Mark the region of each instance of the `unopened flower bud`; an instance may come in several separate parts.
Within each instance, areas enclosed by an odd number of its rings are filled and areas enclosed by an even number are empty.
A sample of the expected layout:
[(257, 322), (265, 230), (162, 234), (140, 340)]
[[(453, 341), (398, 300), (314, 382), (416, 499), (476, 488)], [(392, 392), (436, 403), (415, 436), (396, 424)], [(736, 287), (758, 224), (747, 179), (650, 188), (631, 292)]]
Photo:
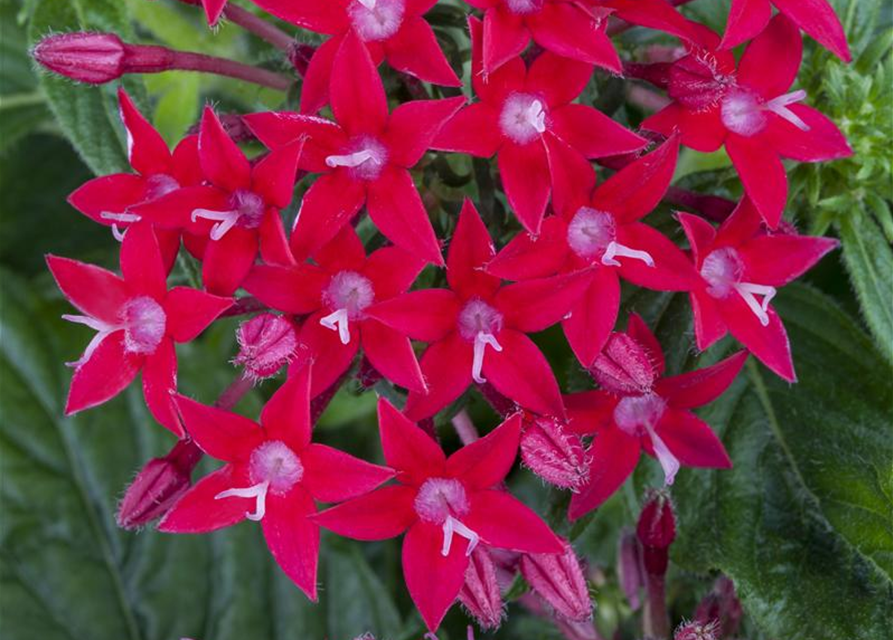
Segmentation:
[(525, 425), (520, 442), (521, 457), (526, 466), (545, 481), (561, 488), (576, 490), (585, 482), (588, 476), (588, 462), (585, 449), (581, 438), (556, 419), (526, 414), (524, 421)]
[(591, 372), (597, 382), (607, 391), (624, 394), (635, 393), (643, 393), (649, 391), (658, 374), (657, 369), (645, 347), (636, 340), (625, 333), (616, 332), (611, 334), (602, 352), (593, 364)]
[(300, 76), (305, 76), (311, 59), (316, 51), (315, 47), (307, 43), (294, 42), (289, 48), (287, 52), (288, 59)]
[(118, 525), (126, 530), (143, 526), (164, 515), (190, 486), (192, 471), (203, 455), (200, 449), (191, 441), (180, 440), (165, 457), (151, 459), (138, 474), (126, 491), (124, 497), (120, 503), (116, 517)]
[(590, 619), (592, 612), (592, 604), (583, 569), (571, 545), (567, 543), (564, 552), (559, 554), (525, 554), (521, 557), (520, 568), (523, 576), (536, 594), (552, 607), (556, 614), (570, 620), (578, 621)]
[(671, 501), (668, 492), (661, 490), (655, 490), (648, 494), (637, 525), (637, 536), (643, 547), (644, 567), (648, 574), (663, 576), (666, 572), (668, 561), (668, 549), (674, 540), (676, 535), (675, 518)]
[(645, 578), (643, 566), (643, 552), (642, 547), (635, 533), (630, 530), (625, 530), (621, 535), (619, 543), (617, 568), (620, 585), (633, 611), (637, 610), (641, 605), (640, 591), (645, 587)]
[(718, 634), (722, 637), (730, 636), (737, 633), (743, 616), (743, 610), (735, 590), (734, 584), (727, 576), (720, 576), (715, 582), (712, 590), (700, 602), (695, 613), (694, 620), (703, 623), (718, 621)]
[(70, 33), (49, 36), (37, 43), (32, 52), (36, 61), (51, 71), (77, 81), (94, 84), (102, 84), (121, 77), (125, 71), (126, 48), (124, 44), (117, 35), (110, 33)]
[(704, 623), (696, 621), (684, 623), (678, 627), (674, 635), (674, 640), (718, 640), (718, 625), (714, 622)]
[(469, 614), (475, 618), (482, 629), (494, 629), (500, 626), (504, 613), (504, 605), (500, 588), (497, 579), (496, 568), (486, 547), (482, 545), (476, 547), (470, 558), (469, 564), (465, 574), (465, 581), (459, 593), (458, 598)]
[(233, 361), (234, 365), (242, 365), (247, 376), (255, 381), (274, 376), (293, 356), (298, 344), (297, 336), (293, 325), (286, 318), (270, 313), (263, 313), (240, 324), (236, 332), (237, 341), (240, 347), (239, 353)]

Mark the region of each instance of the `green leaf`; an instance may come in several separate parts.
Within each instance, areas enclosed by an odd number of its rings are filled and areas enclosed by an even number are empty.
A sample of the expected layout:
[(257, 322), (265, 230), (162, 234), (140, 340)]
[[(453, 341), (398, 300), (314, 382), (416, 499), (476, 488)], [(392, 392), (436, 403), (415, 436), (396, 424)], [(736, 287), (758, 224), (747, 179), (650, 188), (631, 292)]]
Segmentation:
[(788, 287), (776, 303), (789, 332), (800, 382), (789, 386), (752, 360), (734, 386), (701, 415), (720, 432), (735, 466), (730, 470), (684, 470), (674, 488), (680, 523), (673, 559), (685, 569), (701, 572), (719, 570), (732, 577), (747, 610), (767, 636), (789, 640), (886, 640), (893, 638), (893, 475), (893, 432), (889, 418), (893, 388), (890, 368), (857, 324), (823, 295), (801, 286)]
[(843, 246), (843, 259), (859, 301), (862, 313), (881, 351), (893, 362), (893, 250), (882, 231), (870, 216), (862, 209), (851, 209), (847, 215), (839, 216), (837, 225)]

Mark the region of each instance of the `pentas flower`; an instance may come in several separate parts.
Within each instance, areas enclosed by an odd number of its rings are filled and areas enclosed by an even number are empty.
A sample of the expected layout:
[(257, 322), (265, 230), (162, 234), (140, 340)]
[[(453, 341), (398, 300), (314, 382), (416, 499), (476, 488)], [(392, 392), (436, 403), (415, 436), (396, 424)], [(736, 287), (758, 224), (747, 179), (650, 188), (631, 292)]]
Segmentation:
[(649, 289), (665, 291), (690, 290), (697, 277), (684, 253), (672, 242), (653, 228), (639, 221), (657, 206), (668, 188), (675, 168), (679, 144), (675, 135), (653, 152), (629, 164), (595, 189), (595, 172), (586, 161), (553, 168), (557, 186), (552, 205), (557, 215), (545, 219), (540, 235), (520, 233), (487, 266), (488, 273), (513, 280), (539, 278), (594, 267), (588, 288), (574, 303), (568, 315), (561, 319), (563, 330), (577, 358), (585, 368), (592, 365), (616, 323), (620, 304), (620, 278)]
[(406, 532), (403, 544), (402, 560), (405, 581), (410, 594), (430, 631), (435, 631), (464, 584), (470, 556), (479, 544), (529, 553), (562, 553), (565, 545), (532, 510), (503, 490), (497, 489), (513, 465), (517, 452), (521, 426), (521, 414), (515, 414), (488, 435), (461, 449), (448, 458), (432, 439), (385, 400), (380, 400), (378, 410), (382, 445), (387, 464), (396, 470), (398, 484), (384, 487), (366, 496), (349, 501), (321, 513), (314, 519), (322, 526), (346, 537), (362, 540), (384, 540)]
[(162, 228), (186, 230), (202, 240), (195, 245), (203, 263), (203, 283), (208, 291), (229, 296), (239, 287), (260, 253), (266, 262), (280, 264), (292, 261), (279, 211), (291, 201), (297, 167), (304, 140), (298, 139), (271, 152), (253, 166), (226, 132), (212, 109), (207, 106), (203, 113), (198, 143), (198, 152), (201, 169), (210, 184), (181, 188), (134, 208), (134, 212)]
[(319, 545), (319, 525), (310, 518), (317, 510), (314, 501), (337, 502), (367, 493), (394, 475), (390, 469), (371, 464), (330, 447), (311, 442), (310, 389), (310, 369), (309, 365), (286, 381), (266, 404), (257, 423), (235, 414), (201, 404), (182, 396), (175, 399), (189, 434), (205, 453), (226, 463), (223, 467), (203, 478), (180, 499), (159, 523), (158, 530), (170, 533), (202, 533), (233, 525), (247, 519), (260, 522), (270, 551), (280, 567), (311, 600), (317, 600), (317, 569)]
[(658, 459), (664, 471), (666, 484), (672, 484), (681, 465), (696, 467), (727, 468), (732, 464), (721, 442), (710, 427), (691, 412), (692, 408), (708, 404), (721, 395), (733, 381), (747, 358), (747, 351), (742, 351), (712, 366), (672, 377), (664, 377), (664, 358), (659, 343), (639, 316), (631, 315), (626, 332), (613, 333), (591, 371), (602, 389), (565, 396), (570, 429), (579, 434), (595, 436), (589, 451), (591, 462), (588, 482), (570, 499), (569, 518), (574, 521), (599, 506), (618, 489), (635, 468), (642, 450)]
[(310, 61), (301, 89), (301, 112), (311, 114), (318, 112), (329, 100), (329, 82), (334, 72), (334, 59), (345, 37), (352, 32), (368, 50), (375, 67), (385, 60), (395, 69), (436, 85), (459, 87), (462, 83), (451, 68), (438, 43), (432, 29), (422, 16), (436, 4), (436, 0), (252, 0), (258, 5), (277, 17), (315, 32), (333, 36), (318, 47)]
[(701, 152), (714, 152), (724, 145), (741, 179), (745, 190), (768, 225), (773, 228), (778, 225), (787, 200), (788, 184), (781, 156), (803, 162), (817, 162), (850, 156), (852, 152), (843, 136), (833, 122), (817, 111), (800, 103), (807, 97), (804, 90), (786, 93), (795, 80), (802, 59), (802, 39), (796, 25), (780, 13), (760, 35), (749, 44), (736, 69), (732, 52), (717, 50), (719, 38), (706, 28), (702, 28), (704, 48), (693, 48), (689, 54), (672, 65), (669, 71), (669, 95), (675, 101), (643, 122), (642, 127), (669, 135), (676, 131), (681, 132), (683, 144)]
[(725, 49), (730, 49), (753, 38), (762, 32), (770, 21), (773, 5), (796, 25), (845, 62), (851, 62), (851, 57), (844, 30), (834, 10), (828, 0), (770, 0), (740, 0), (732, 0), (729, 18), (721, 46)]
[(528, 70), (522, 58), (514, 57), (487, 77), (482, 72), (481, 46), (482, 28), (479, 19), (469, 18), (472, 41), (472, 85), (480, 101), (464, 108), (443, 126), (433, 143), (433, 148), (485, 157), (497, 154), (500, 173), (507, 200), (522, 224), (532, 233), (538, 233), (555, 180), (556, 167), (587, 158), (596, 158), (636, 151), (647, 144), (644, 139), (632, 133), (592, 107), (570, 103), (581, 93), (591, 77), (591, 64), (563, 58), (550, 52), (541, 53)]
[(527, 409), (545, 415), (564, 416), (558, 384), (548, 362), (539, 349), (525, 334), (544, 330), (564, 317), (586, 288), (589, 276), (585, 272), (503, 286), (498, 278), (484, 272), (483, 268), (495, 254), (488, 232), (471, 202), (466, 199), (449, 249), (446, 276), (450, 289), (417, 290), (377, 304), (367, 310), (370, 316), (414, 339), (430, 343), (421, 360), (421, 369), (428, 386), (428, 392), (410, 391), (404, 413), (412, 419), (421, 419), (432, 415), (460, 396), (472, 382), (481, 384), (487, 381), (498, 391)]
[(370, 306), (406, 292), (424, 266), (423, 261), (396, 247), (380, 248), (367, 257), (362, 243), (352, 227), (346, 224), (335, 238), (313, 256), (316, 263), (287, 267), (268, 265), (255, 265), (244, 284), (245, 288), (265, 304), (289, 314), (307, 315), (297, 340), (309, 350), (309, 357), (315, 361), (312, 395), (316, 396), (335, 382), (347, 370), (361, 346), (366, 357), (379, 372), (394, 383), (418, 392), (424, 392), (426, 387), (409, 339), (404, 333), (384, 325), (366, 314)]
[(171, 394), (176, 391), (177, 362), (174, 343), (191, 341), (232, 304), (232, 300), (183, 287), (166, 288), (166, 273), (159, 247), (151, 226), (143, 222), (130, 226), (122, 244), (120, 258), (122, 277), (99, 267), (51, 255), (47, 257), (48, 266), (64, 295), (84, 315), (64, 315), (63, 319), (92, 328), (96, 333), (79, 360), (71, 364), (75, 369), (65, 409), (67, 416), (101, 404), (123, 391), (141, 370), (145, 400), (152, 414), (160, 423), (180, 437), (183, 430), (171, 400)]
[(356, 35), (348, 34), (336, 54), (331, 77), (331, 103), (337, 123), (317, 117), (281, 112), (251, 114), (243, 118), (256, 136), (270, 148), (278, 148), (302, 136), (308, 137), (300, 168), (322, 174), (306, 192), (291, 238), (291, 247), (297, 259), (304, 259), (325, 245), (365, 204), (372, 220), (381, 232), (396, 245), (432, 263), (443, 264), (440, 247), (421, 199), (408, 170), (418, 162), (445, 121), (454, 114), (464, 101), (461, 97), (443, 100), (410, 101), (399, 106), (389, 116), (386, 95), (380, 78), (366, 48)]
[[(197, 136), (188, 136), (181, 141), (172, 153), (158, 132), (137, 109), (122, 87), (118, 91), (120, 117), (126, 132), (128, 157), (134, 173), (120, 173), (103, 176), (88, 181), (69, 196), (68, 201), (75, 209), (102, 225), (110, 226), (115, 237), (121, 241), (127, 226), (141, 218), (130, 209), (136, 205), (163, 196), (183, 186), (196, 186), (204, 180), (199, 164)], [(157, 229), (156, 234), (168, 270), (177, 256), (181, 236), (175, 231)]]
[(700, 276), (690, 294), (693, 311), (697, 346), (701, 350), (706, 349), (729, 332), (771, 370), (789, 382), (796, 381), (788, 337), (781, 320), (770, 304), (779, 288), (800, 277), (839, 244), (834, 238), (808, 237), (786, 232), (768, 234), (763, 230), (759, 216), (750, 202), (745, 198), (729, 218), (717, 229), (694, 215), (679, 213), (678, 218), (688, 236), (694, 262)]

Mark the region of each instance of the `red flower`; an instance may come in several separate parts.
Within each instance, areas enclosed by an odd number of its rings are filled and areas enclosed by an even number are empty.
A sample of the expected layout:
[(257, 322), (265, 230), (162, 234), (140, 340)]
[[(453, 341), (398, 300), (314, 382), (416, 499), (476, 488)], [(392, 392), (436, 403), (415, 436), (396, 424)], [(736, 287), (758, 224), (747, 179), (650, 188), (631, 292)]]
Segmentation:
[(208, 455), (226, 462), (223, 467), (203, 478), (178, 501), (159, 523), (158, 530), (170, 533), (202, 533), (233, 525), (245, 519), (261, 522), (268, 547), (281, 568), (312, 601), (318, 599), (316, 582), (319, 545), (319, 526), (309, 517), (317, 512), (314, 501), (334, 502), (356, 497), (370, 491), (394, 475), (390, 469), (368, 463), (333, 448), (311, 442), (310, 398), (310, 366), (288, 379), (269, 400), (262, 411), (259, 424), (233, 413), (206, 406), (179, 395), (176, 401), (189, 434)]
[(334, 71), (334, 60), (341, 45), (348, 34), (353, 33), (364, 45), (376, 67), (385, 59), (393, 68), (433, 84), (458, 87), (463, 85), (448, 63), (431, 28), (422, 16), (436, 4), (436, 0), (252, 0), (258, 5), (277, 17), (312, 31), (333, 36), (317, 49), (309, 63), (301, 90), (301, 113), (314, 114), (329, 101), (329, 83)]
[(381, 232), (395, 244), (429, 262), (443, 264), (439, 244), (408, 169), (417, 163), (444, 122), (457, 111), (465, 99), (460, 97), (443, 100), (413, 101), (402, 104), (389, 115), (384, 88), (367, 50), (357, 36), (348, 34), (335, 57), (331, 82), (332, 108), (338, 123), (312, 116), (272, 112), (252, 114), (244, 117), (249, 127), (268, 147), (277, 148), (304, 135), (309, 136), (300, 166), (310, 171), (323, 173), (306, 193), (291, 238), (291, 247), (297, 259), (304, 259), (325, 245), (365, 204), (373, 221)]
[(539, 349), (525, 334), (544, 330), (564, 317), (588, 285), (588, 273), (580, 273), (501, 286), (499, 279), (484, 272), (483, 268), (495, 255), (487, 230), (471, 202), (466, 200), (450, 245), (446, 276), (450, 289), (417, 290), (378, 304), (367, 310), (370, 316), (415, 339), (431, 343), (421, 361), (422, 372), (428, 384), (428, 393), (410, 391), (405, 411), (411, 419), (421, 419), (432, 415), (460, 396), (473, 380), (478, 383), (488, 381), (501, 393), (534, 412), (562, 417), (564, 413), (559, 388), (549, 364)]
[(779, 288), (802, 275), (839, 244), (832, 238), (798, 236), (787, 232), (768, 234), (762, 231), (760, 217), (746, 198), (717, 231), (703, 219), (679, 212), (678, 217), (684, 228), (692, 248), (692, 257), (701, 277), (690, 295), (694, 316), (697, 345), (702, 351), (730, 332), (770, 369), (789, 382), (796, 380), (788, 338), (781, 320), (769, 304)]
[(713, 152), (724, 145), (738, 172), (746, 192), (771, 228), (777, 227), (787, 200), (788, 184), (781, 156), (804, 162), (817, 162), (850, 156), (852, 152), (843, 136), (833, 122), (814, 109), (798, 103), (806, 97), (804, 90), (784, 94), (796, 78), (802, 58), (802, 39), (796, 26), (780, 13), (747, 48), (736, 70), (732, 52), (715, 50), (719, 38), (705, 27), (703, 40), (710, 47), (693, 49), (690, 54), (672, 65), (669, 72), (669, 93), (675, 102), (643, 122), (642, 127), (669, 135), (676, 130), (681, 131), (683, 144), (702, 152)]
[(209, 26), (215, 26), (217, 23), (226, 5), (228, 0), (200, 0), (205, 12), (207, 20)]
[(351, 226), (347, 224), (334, 239), (314, 255), (315, 265), (307, 264), (289, 267), (256, 265), (244, 283), (245, 288), (265, 304), (287, 313), (309, 316), (304, 322), (299, 338), (300, 343), (309, 348), (310, 356), (315, 361), (312, 395), (315, 396), (337, 381), (350, 365), (360, 346), (371, 363), (380, 373), (396, 384), (423, 393), (425, 385), (409, 339), (405, 334), (369, 317), (365, 311), (373, 304), (406, 292), (424, 266), (421, 260), (396, 247), (378, 249), (367, 258), (361, 241)]
[(565, 396), (571, 429), (582, 435), (595, 435), (589, 453), (591, 460), (589, 482), (572, 496), (569, 514), (571, 521), (579, 518), (598, 506), (614, 493), (634, 470), (642, 450), (658, 459), (664, 471), (666, 484), (672, 484), (680, 465), (696, 467), (727, 468), (732, 464), (722, 444), (709, 426), (689, 410), (712, 402), (728, 388), (742, 367), (748, 354), (742, 351), (710, 367), (671, 377), (664, 377), (664, 358), (659, 343), (638, 315), (631, 315), (626, 333), (613, 333), (591, 372), (603, 389)]
[[(203, 181), (198, 158), (198, 136), (188, 136), (181, 141), (172, 154), (158, 132), (139, 112), (122, 87), (118, 89), (120, 116), (127, 135), (128, 158), (135, 173), (120, 173), (99, 177), (88, 181), (69, 196), (68, 201), (73, 207), (96, 222), (110, 227), (117, 240), (123, 239), (123, 229), (140, 218), (131, 209), (136, 205), (165, 195), (183, 186), (195, 186)], [(167, 269), (171, 267), (179, 250), (180, 234), (176, 231), (157, 229), (156, 234)]]
[(537, 57), (528, 70), (521, 58), (515, 57), (489, 76), (484, 76), (481, 69), (481, 22), (470, 17), (469, 24), (472, 37), (472, 85), (480, 101), (464, 108), (444, 125), (432, 146), (437, 149), (465, 153), (480, 157), (489, 157), (498, 153), (499, 170), (508, 202), (525, 228), (532, 233), (538, 233), (548, 200), (556, 181), (557, 166), (578, 162), (584, 157), (595, 158), (636, 151), (647, 144), (644, 139), (630, 132), (592, 107), (571, 103), (583, 90), (592, 75), (592, 65), (546, 52)]
[(562, 324), (567, 339), (583, 367), (591, 367), (616, 323), (620, 301), (620, 277), (640, 286), (656, 290), (690, 290), (697, 277), (684, 253), (659, 232), (639, 220), (655, 208), (666, 192), (675, 168), (679, 142), (675, 136), (654, 151), (626, 166), (596, 189), (595, 173), (586, 161), (553, 168), (555, 179), (553, 206), (557, 215), (545, 219), (538, 237), (527, 233), (517, 235), (486, 268), (489, 273), (512, 280), (547, 277), (559, 273), (568, 273), (595, 266), (588, 288), (575, 302)]
[(239, 287), (254, 263), (259, 251), (266, 262), (280, 264), (292, 262), (279, 210), (291, 201), (297, 167), (304, 142), (301, 138), (273, 151), (253, 166), (226, 132), (212, 109), (206, 106), (202, 118), (198, 149), (201, 168), (210, 185), (182, 188), (135, 208), (135, 212), (163, 228), (186, 228), (190, 233), (203, 239), (199, 252), (203, 262), (203, 281), (207, 290), (229, 296)]
[(62, 293), (85, 315), (64, 315), (64, 319), (90, 327), (97, 332), (78, 361), (72, 364), (75, 368), (66, 406), (66, 416), (102, 404), (119, 393), (142, 371), (143, 389), (147, 404), (154, 418), (181, 438), (184, 433), (171, 401), (171, 395), (176, 389), (177, 363), (174, 342), (190, 342), (225, 310), (231, 306), (233, 300), (182, 287), (167, 290), (166, 275), (157, 241), (151, 227), (145, 223), (131, 225), (122, 244), (120, 258), (123, 278), (102, 268), (61, 257), (47, 256), (47, 263)]
[(562, 553), (565, 545), (534, 512), (503, 490), (496, 489), (512, 467), (517, 453), (521, 424), (521, 414), (515, 414), (485, 437), (459, 450), (448, 458), (433, 440), (386, 401), (380, 399), (378, 409), (382, 445), (387, 463), (396, 470), (398, 483), (320, 513), (315, 519), (322, 526), (346, 537), (362, 540), (384, 540), (406, 532), (402, 553), (404, 577), (410, 594), (430, 631), (435, 631), (463, 585), (470, 555), (478, 544), (530, 553)]
[(721, 47), (725, 49), (729, 49), (753, 38), (762, 32), (770, 21), (772, 4), (782, 14), (845, 62), (851, 62), (851, 57), (843, 27), (828, 0), (770, 0), (751, 0), (733, 0), (728, 23)]

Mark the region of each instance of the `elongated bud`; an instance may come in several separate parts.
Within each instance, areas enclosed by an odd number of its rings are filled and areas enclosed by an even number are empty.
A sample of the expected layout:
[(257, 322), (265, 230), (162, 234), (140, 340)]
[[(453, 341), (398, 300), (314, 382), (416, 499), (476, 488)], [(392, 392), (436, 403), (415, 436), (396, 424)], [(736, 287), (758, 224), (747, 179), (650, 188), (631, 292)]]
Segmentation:
[(570, 620), (577, 621), (588, 620), (592, 614), (592, 604), (583, 569), (571, 545), (566, 543), (565, 552), (560, 554), (524, 554), (521, 558), (520, 567), (522, 575), (535, 593), (551, 606), (556, 614)]
[(611, 334), (602, 352), (598, 357), (592, 367), (591, 372), (596, 381), (608, 391), (623, 394), (648, 392), (657, 376), (657, 369), (645, 347), (636, 340), (625, 333), (616, 332)]
[(714, 622), (704, 623), (696, 621), (681, 624), (674, 633), (674, 640), (719, 640), (718, 630), (718, 625)]
[(281, 367), (292, 359), (298, 344), (297, 336), (292, 323), (283, 317), (270, 313), (263, 313), (241, 323), (237, 329), (236, 336), (240, 349), (232, 364), (244, 366), (246, 376), (256, 381), (271, 377), (279, 371)]
[(620, 585), (633, 611), (638, 610), (641, 605), (641, 590), (645, 588), (645, 579), (643, 565), (643, 552), (642, 547), (635, 533), (630, 530), (625, 530), (621, 535), (619, 542), (617, 568)]
[(521, 456), (525, 465), (537, 475), (550, 484), (575, 491), (587, 480), (589, 466), (585, 448), (580, 437), (569, 430), (559, 420), (525, 413), (524, 426), (520, 443)]
[(200, 449), (191, 441), (180, 440), (165, 457), (151, 459), (138, 474), (126, 491), (124, 497), (120, 503), (116, 517), (118, 525), (126, 530), (143, 526), (164, 515), (182, 494), (190, 487), (192, 471), (203, 455)]
[(473, 551), (465, 576), (465, 581), (459, 593), (458, 598), (469, 614), (475, 618), (482, 629), (495, 629), (499, 627), (504, 615), (504, 606), (500, 587), (497, 580), (496, 568), (486, 547), (480, 545)]
[(743, 610), (735, 590), (734, 584), (727, 576), (720, 576), (715, 582), (713, 588), (701, 601), (695, 613), (694, 620), (703, 623), (718, 621), (719, 625), (718, 634), (721, 638), (737, 634), (743, 614)]
[(668, 549), (674, 540), (676, 535), (675, 518), (671, 501), (668, 493), (663, 490), (653, 490), (648, 494), (637, 525), (637, 536), (644, 549), (644, 565), (647, 572), (653, 575), (665, 575), (668, 562)]
[(34, 59), (49, 70), (77, 81), (95, 84), (102, 84), (121, 77), (125, 71), (125, 45), (116, 35), (109, 33), (70, 33), (49, 36), (37, 43), (32, 52)]

